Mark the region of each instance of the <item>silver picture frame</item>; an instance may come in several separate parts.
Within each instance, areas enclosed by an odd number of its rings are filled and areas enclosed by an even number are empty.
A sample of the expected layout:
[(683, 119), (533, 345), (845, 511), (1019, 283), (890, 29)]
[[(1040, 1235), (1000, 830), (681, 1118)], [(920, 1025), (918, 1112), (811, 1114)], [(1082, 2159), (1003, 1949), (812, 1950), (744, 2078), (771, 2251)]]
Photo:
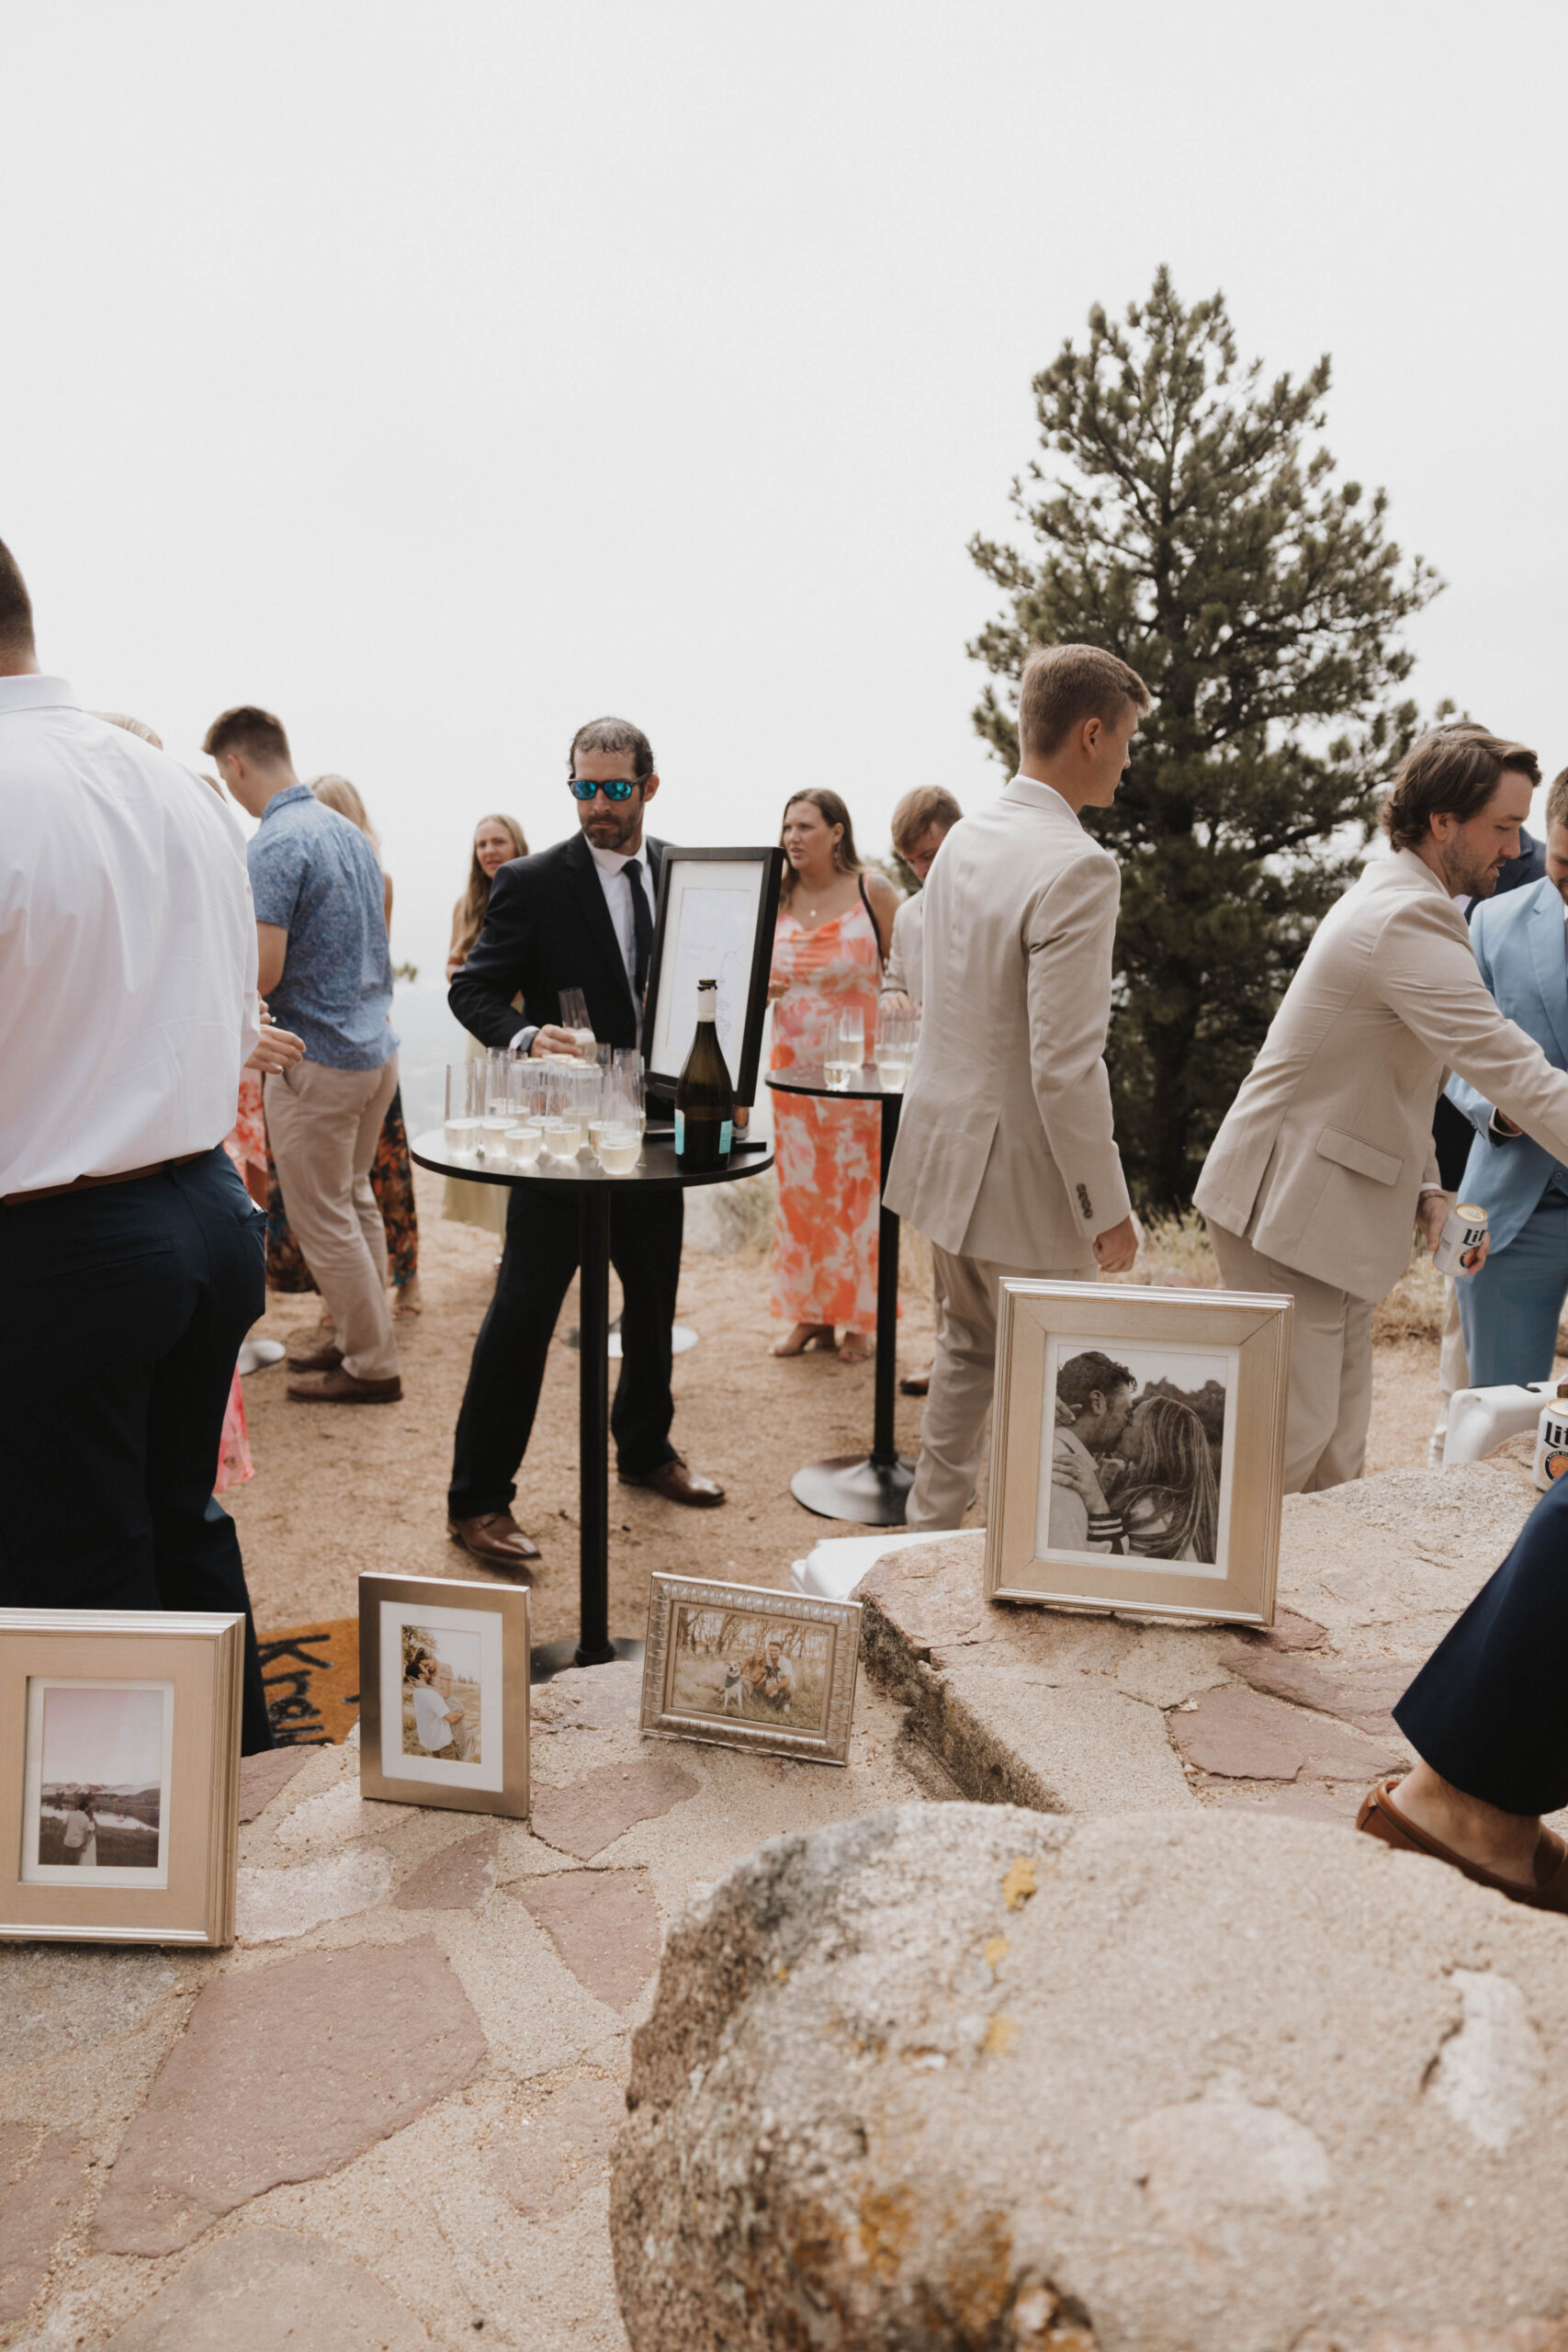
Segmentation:
[[(862, 1606), (724, 1581), (655, 1574), (651, 1579), (640, 1721), (642, 1730), (842, 1767), (848, 1763), (859, 1659)], [(780, 1675), (766, 1670), (774, 1645), (787, 1662), (787, 1693), (780, 1704)]]

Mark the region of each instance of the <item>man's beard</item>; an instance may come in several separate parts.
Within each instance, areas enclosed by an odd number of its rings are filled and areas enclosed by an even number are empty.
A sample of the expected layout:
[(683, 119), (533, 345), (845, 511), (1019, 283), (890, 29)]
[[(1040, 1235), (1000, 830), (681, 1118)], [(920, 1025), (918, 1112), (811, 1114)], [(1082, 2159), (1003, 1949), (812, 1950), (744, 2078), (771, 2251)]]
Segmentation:
[(1502, 870), (1495, 862), (1473, 865), (1461, 859), (1452, 859), (1445, 854), (1443, 861), (1444, 876), (1451, 895), (1485, 899), (1495, 894)]
[(593, 846), (616, 854), (637, 834), (641, 814), (640, 805), (627, 804), (624, 811), (617, 810), (610, 817), (596, 813), (585, 829)]

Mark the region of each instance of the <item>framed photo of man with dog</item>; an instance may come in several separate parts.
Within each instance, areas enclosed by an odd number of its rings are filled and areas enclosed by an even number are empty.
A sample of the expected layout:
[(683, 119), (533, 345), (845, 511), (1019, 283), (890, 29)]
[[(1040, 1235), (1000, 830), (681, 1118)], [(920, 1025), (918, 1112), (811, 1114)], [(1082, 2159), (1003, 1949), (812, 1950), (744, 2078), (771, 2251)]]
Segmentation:
[(525, 1817), (530, 1810), (529, 1769), (530, 1634), (527, 1590), (493, 1584), (366, 1573), (359, 1579), (361, 1703), (360, 1785), (363, 1797)]
[(847, 1764), (858, 1664), (861, 1605), (809, 1598), (789, 1592), (657, 1574), (652, 1577), (640, 1728), (833, 1764)]
[(1265, 1625), (1274, 1621), (1292, 1303), (1289, 1297), (1121, 1285), (1008, 1280), (1001, 1283), (984, 1586), (989, 1599)]

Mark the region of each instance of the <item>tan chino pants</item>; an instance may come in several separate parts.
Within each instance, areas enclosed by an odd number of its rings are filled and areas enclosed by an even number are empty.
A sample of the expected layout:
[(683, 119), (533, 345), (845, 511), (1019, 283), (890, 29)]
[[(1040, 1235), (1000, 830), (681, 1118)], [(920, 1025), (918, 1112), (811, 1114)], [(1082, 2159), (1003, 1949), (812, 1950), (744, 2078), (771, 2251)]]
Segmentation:
[(993, 1397), (999, 1284), (1005, 1278), (1081, 1282), (1095, 1279), (1093, 1270), (1010, 1266), (946, 1252), (931, 1244), (939, 1314), (935, 1355), (922, 1425), (917, 1473), (906, 1512), (909, 1529), (948, 1530), (960, 1527), (979, 1471)]
[(377, 1070), (347, 1070), (303, 1060), (287, 1072), (268, 1074), (263, 1089), (268, 1140), (287, 1214), (335, 1327), (345, 1371), (365, 1381), (392, 1378), (399, 1373), (398, 1349), (386, 1294), (387, 1259), (385, 1230), (368, 1176), (397, 1080), (396, 1055)]
[(1289, 1293), (1294, 1301), (1284, 1474), (1284, 1492), (1318, 1492), (1362, 1476), (1371, 1404), (1372, 1351), (1371, 1328), (1375, 1301), (1361, 1299), (1257, 1252), (1250, 1243), (1209, 1221), (1208, 1227), (1225, 1288), (1252, 1293)]

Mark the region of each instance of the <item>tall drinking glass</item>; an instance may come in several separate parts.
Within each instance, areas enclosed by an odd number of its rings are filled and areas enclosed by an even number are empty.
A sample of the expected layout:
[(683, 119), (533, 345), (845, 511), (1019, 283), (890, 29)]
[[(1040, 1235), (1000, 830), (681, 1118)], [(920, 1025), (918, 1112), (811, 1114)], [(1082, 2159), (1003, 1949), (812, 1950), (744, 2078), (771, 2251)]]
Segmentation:
[(446, 1150), (454, 1157), (473, 1158), (478, 1156), (484, 1103), (485, 1064), (474, 1059), (446, 1067), (444, 1139)]
[(826, 1053), (825, 1072), (829, 1090), (841, 1091), (853, 1084), (858, 1078), (864, 1062), (864, 1022), (861, 1013), (842, 1015), (829, 1026)]
[(884, 1091), (902, 1092), (907, 1082), (918, 1035), (918, 1016), (890, 1011), (879, 1006), (875, 1048), (875, 1064)]

